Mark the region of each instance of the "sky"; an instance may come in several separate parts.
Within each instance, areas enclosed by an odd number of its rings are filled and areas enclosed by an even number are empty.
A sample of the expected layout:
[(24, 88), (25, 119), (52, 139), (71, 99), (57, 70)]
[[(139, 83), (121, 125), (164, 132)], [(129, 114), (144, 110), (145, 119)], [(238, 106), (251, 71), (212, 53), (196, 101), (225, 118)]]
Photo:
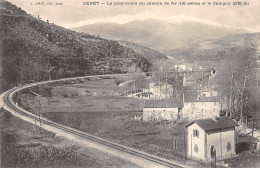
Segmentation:
[[(100, 22), (110, 22), (122, 24), (136, 20), (152, 19), (156, 19), (173, 22), (180, 22), (184, 20), (189, 20), (208, 23), (208, 24), (221, 25), (232, 27), (235, 27), (247, 29), (251, 31), (260, 31), (260, 0), (238, 0), (244, 2), (249, 2), (249, 5), (235, 6), (214, 5), (198, 6), (193, 5), (193, 6), (187, 5), (183, 6), (177, 5), (162, 6), (154, 5), (153, 6), (149, 5), (126, 6), (118, 5), (83, 5), (83, 2), (98, 2), (102, 3), (113, 2), (157, 2), (179, 2), (179, 0), (92, 0), (94, 1), (88, 0), (7, 0), (13, 3), (25, 10), (28, 13), (40, 15), (43, 20), (48, 20), (64, 27), (68, 28), (81, 26), (87, 24), (92, 24)], [(181, 0), (187, 2), (232, 2), (237, 0)], [(61, 2), (62, 6), (44, 5), (35, 5), (34, 2)]]

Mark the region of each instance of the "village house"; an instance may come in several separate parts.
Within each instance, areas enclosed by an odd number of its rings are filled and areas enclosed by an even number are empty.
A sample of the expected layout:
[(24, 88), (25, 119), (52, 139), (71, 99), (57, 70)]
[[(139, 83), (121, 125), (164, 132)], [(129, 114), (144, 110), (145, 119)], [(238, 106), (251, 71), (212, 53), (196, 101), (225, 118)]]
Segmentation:
[(187, 120), (202, 119), (219, 117), (220, 115), (221, 106), (219, 100), (220, 99), (216, 96), (201, 96), (200, 97), (201, 93), (190, 93), (186, 94), (180, 94), (175, 97), (171, 98), (163, 99), (154, 99), (146, 100), (145, 103), (143, 111), (143, 120), (146, 121), (151, 121), (172, 120), (176, 120), (180, 118), (187, 119)]
[(218, 118), (220, 115), (220, 113), (221, 107), (219, 98), (216, 96), (201, 96), (199, 92), (199, 94), (195, 93), (187, 93), (189, 94), (184, 94), (184, 100), (183, 98), (184, 103), (182, 111), (182, 118), (185, 118), (191, 120), (197, 119), (214, 118), (217, 116)]
[[(176, 94), (181, 92), (178, 90), (182, 89), (182, 88), (185, 83), (185, 79), (184, 81), (185, 75), (184, 77), (182, 73), (180, 77), (177, 73), (177, 77), (174, 72), (174, 74), (172, 75), (170, 75), (171, 73), (164, 72), (166, 73), (158, 73), (154, 75), (155, 80), (152, 80), (144, 90), (146, 92), (150, 94), (148, 98), (155, 99), (164, 99), (171, 98)], [(168, 73), (168, 77), (167, 75)]]
[(217, 118), (213, 119), (207, 119), (195, 120), (186, 125), (187, 149), (187, 156), (191, 158), (203, 160), (210, 160), (213, 156), (215, 152), (216, 160), (229, 158), (236, 155), (235, 146), (236, 148), (236, 133), (235, 128), (237, 125), (233, 120), (227, 117)]
[(154, 100), (156, 99), (150, 100), (146, 100), (145, 103), (143, 110), (143, 121), (147, 122), (148, 121), (153, 121), (159, 122), (165, 120), (171, 121), (179, 119), (179, 117), (181, 114), (181, 110), (183, 106), (183, 103), (180, 97), (180, 100), (174, 99), (162, 99)]
[(163, 99), (170, 98), (170, 97), (173, 93), (173, 86), (169, 84), (165, 83), (160, 83), (156, 84), (154, 83), (150, 83), (149, 88), (149, 90), (148, 90), (152, 95), (151, 97), (154, 99)]
[(218, 95), (218, 91), (214, 90), (205, 90), (201, 91), (197, 91), (200, 92), (200, 96), (207, 97), (217, 97)]

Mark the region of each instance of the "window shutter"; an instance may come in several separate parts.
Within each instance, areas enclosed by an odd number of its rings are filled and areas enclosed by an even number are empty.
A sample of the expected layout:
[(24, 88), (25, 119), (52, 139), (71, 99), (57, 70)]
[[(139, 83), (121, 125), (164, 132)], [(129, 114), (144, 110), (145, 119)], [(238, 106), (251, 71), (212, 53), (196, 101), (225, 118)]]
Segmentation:
[(199, 131), (197, 129), (197, 136), (199, 139)]
[(226, 146), (227, 151), (230, 151), (231, 149), (231, 143), (229, 141)]

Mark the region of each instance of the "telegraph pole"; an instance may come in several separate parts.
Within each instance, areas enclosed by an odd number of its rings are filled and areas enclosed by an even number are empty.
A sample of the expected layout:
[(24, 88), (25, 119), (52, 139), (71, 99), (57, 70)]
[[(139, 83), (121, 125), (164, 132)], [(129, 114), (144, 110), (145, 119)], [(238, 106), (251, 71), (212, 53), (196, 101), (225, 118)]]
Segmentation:
[(37, 133), (37, 119), (36, 114), (37, 116), (37, 111), (35, 107), (33, 107), (34, 114), (35, 118), (34, 116), (35, 123), (35, 127)]
[(186, 127), (184, 130), (184, 156), (185, 160), (187, 160), (186, 151)]
[(134, 78), (134, 92), (136, 89), (136, 83)]
[(42, 125), (41, 120), (42, 110), (40, 100), (37, 100), (39, 105), (39, 113), (38, 114), (39, 118), (40, 128)]

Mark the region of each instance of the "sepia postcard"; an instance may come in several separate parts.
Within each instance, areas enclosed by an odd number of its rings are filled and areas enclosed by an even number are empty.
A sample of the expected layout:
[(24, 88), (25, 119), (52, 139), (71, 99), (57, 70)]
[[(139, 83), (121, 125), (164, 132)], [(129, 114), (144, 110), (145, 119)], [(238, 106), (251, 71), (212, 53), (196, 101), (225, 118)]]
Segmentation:
[(0, 168), (7, 168), (260, 168), (260, 107), (259, 103), (260, 61), (260, 0), (255, 0), (0, 0)]

